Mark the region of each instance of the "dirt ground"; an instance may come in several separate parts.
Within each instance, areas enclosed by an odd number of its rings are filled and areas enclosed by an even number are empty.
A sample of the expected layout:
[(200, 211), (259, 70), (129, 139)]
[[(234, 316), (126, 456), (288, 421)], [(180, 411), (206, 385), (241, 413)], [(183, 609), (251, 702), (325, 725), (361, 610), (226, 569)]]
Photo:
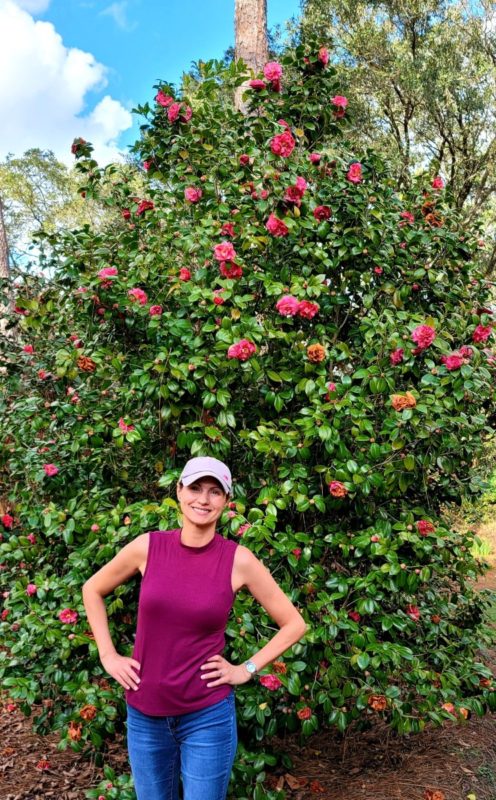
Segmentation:
[[(285, 789), (288, 800), (407, 800), (496, 800), (496, 714), (488, 714), (482, 718), (473, 717), (459, 724), (453, 723), (412, 736), (397, 738), (381, 724), (364, 733), (350, 733), (340, 738), (334, 731), (315, 735), (302, 748), (297, 737), (278, 741), (278, 748), (292, 757), (293, 766), (290, 772), (275, 771), (270, 777), (271, 786)], [(84, 800), (86, 790), (97, 785), (103, 778), (101, 769), (71, 750), (57, 750), (58, 734), (40, 738), (31, 731), (31, 721), (17, 709), (9, 707), (5, 697), (0, 703), (0, 800)], [(127, 758), (122, 737), (117, 737), (110, 745), (105, 761), (119, 773), (128, 771)], [(496, 591), (496, 526), (489, 526), (483, 537), (493, 544), (492, 570), (477, 583), (480, 588)], [(496, 676), (496, 649), (485, 654)], [(49, 769), (39, 769), (42, 758), (49, 762)]]

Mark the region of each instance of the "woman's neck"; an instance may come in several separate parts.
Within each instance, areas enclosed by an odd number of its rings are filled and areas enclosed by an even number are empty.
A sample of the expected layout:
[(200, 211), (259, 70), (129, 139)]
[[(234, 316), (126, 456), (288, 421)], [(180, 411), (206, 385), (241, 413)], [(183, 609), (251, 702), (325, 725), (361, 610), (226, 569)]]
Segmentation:
[(180, 539), (183, 544), (192, 547), (200, 547), (209, 543), (215, 537), (215, 525), (202, 527), (200, 526), (193, 525), (187, 520), (185, 520), (181, 529)]

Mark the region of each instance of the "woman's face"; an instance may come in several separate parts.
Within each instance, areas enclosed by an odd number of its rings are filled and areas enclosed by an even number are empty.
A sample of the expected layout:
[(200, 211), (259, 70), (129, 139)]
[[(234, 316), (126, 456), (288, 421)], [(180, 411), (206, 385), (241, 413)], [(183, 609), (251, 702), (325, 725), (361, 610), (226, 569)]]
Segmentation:
[(217, 481), (209, 477), (204, 477), (187, 486), (178, 484), (177, 495), (183, 517), (196, 526), (210, 526), (216, 522), (221, 515), (227, 503), (227, 496)]

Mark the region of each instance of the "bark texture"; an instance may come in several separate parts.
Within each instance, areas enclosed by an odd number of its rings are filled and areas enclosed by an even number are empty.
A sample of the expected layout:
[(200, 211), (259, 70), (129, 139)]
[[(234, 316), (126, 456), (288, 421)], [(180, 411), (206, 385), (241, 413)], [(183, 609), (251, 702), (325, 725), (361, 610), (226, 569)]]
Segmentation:
[(3, 214), (3, 204), (0, 196), (0, 278), (5, 278), (9, 277), (9, 264), (8, 245)]
[[(267, 26), (267, 0), (235, 0), (235, 59), (243, 59), (247, 66), (255, 72), (261, 71), (268, 59)], [(236, 108), (244, 112), (244, 108), (241, 97), (247, 83), (237, 89), (235, 99)]]

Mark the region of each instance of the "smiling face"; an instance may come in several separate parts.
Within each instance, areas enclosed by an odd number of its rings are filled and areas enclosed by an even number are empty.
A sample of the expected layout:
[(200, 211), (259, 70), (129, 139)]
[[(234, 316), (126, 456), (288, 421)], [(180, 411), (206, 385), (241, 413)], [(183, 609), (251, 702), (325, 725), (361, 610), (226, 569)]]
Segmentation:
[(187, 486), (178, 483), (177, 494), (183, 518), (183, 524), (188, 523), (198, 528), (213, 527), (221, 515), (227, 503), (228, 497), (215, 479), (210, 477), (203, 477)]

